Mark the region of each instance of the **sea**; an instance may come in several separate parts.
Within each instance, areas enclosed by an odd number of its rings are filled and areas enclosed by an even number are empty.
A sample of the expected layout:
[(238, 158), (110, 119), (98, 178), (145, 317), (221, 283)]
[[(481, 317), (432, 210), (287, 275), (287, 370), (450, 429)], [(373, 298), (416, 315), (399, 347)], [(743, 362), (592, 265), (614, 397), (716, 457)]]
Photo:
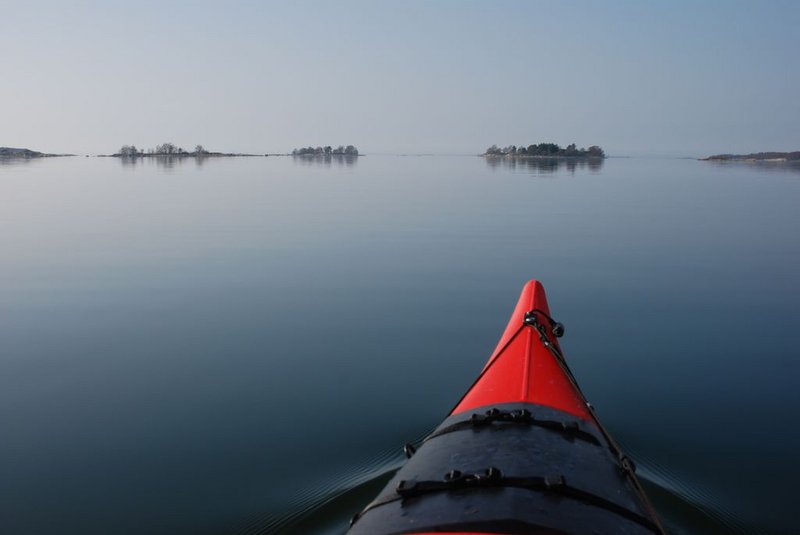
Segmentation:
[(0, 532), (7, 534), (282, 534), (343, 535), (353, 514), (373, 498), (404, 460), (402, 445), (420, 439), (441, 421), (477, 375), (499, 338), (526, 280), (539, 279), (547, 291), (553, 315), (567, 327), (561, 345), (574, 374), (608, 430), (637, 464), (639, 477), (671, 534), (796, 534), (800, 432), (800, 169), (786, 164), (715, 163), (688, 158), (611, 157), (601, 162), (487, 159), (476, 156), (367, 155), (347, 160), (280, 157), (137, 159), (77, 157), (0, 161)]

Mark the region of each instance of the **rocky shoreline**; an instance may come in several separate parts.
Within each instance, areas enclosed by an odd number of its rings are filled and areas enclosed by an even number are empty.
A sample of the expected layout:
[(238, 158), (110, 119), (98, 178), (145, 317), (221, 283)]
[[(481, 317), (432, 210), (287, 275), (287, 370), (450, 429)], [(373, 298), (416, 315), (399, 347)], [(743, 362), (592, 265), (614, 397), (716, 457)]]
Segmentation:
[(56, 154), (44, 153), (24, 148), (0, 147), (0, 159), (29, 159), (53, 157), (62, 157), (75, 156), (72, 154)]

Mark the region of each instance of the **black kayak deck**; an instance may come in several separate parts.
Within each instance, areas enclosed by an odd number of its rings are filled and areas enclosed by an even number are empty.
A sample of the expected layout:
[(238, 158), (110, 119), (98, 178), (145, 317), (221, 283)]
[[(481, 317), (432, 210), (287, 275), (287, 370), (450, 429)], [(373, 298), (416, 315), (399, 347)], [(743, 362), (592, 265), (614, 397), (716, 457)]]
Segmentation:
[(624, 461), (595, 424), (551, 407), (527, 403), (506, 403), (483, 407), (451, 416), (430, 434), (374, 501), (355, 517), (349, 534), (367, 535), (454, 532), (474, 532), (500, 534), (585, 534), (612, 533), (638, 535), (662, 533), (660, 526), (652, 520), (648, 507), (635, 482), (631, 464)]

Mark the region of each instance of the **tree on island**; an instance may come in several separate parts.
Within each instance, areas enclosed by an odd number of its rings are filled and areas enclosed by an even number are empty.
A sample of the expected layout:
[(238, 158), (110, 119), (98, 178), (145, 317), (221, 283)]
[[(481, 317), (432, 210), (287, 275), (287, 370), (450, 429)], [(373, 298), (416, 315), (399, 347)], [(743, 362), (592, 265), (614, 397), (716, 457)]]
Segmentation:
[(141, 155), (143, 152), (138, 150), (135, 145), (123, 145), (120, 149), (118, 155), (124, 157), (135, 157)]
[(168, 142), (156, 146), (155, 150), (155, 154), (169, 155), (173, 155), (179, 152), (183, 152), (183, 149), (179, 149), (175, 144)]
[(565, 148), (561, 148), (558, 144), (552, 143), (540, 143), (535, 145), (519, 146), (511, 145), (504, 148), (493, 145), (486, 150), (484, 156), (538, 157), (572, 157), (595, 158), (605, 158), (604, 152), (601, 147), (595, 145), (591, 146), (587, 149), (583, 148), (578, 149), (574, 143), (569, 145)]

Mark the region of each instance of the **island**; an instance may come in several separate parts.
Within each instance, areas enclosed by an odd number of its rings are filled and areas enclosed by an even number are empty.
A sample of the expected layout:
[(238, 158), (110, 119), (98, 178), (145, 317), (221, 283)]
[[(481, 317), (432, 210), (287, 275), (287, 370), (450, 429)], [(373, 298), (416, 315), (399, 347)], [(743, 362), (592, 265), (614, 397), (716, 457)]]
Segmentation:
[(209, 151), (204, 148), (203, 145), (196, 145), (193, 151), (188, 151), (170, 142), (167, 142), (146, 150), (137, 148), (135, 145), (123, 145), (116, 153), (109, 155), (99, 155), (102, 157), (113, 157), (129, 159), (133, 159), (146, 157), (169, 158), (175, 158), (192, 157), (196, 158), (219, 157), (246, 157), (261, 156), (260, 154), (238, 153), (228, 153)]
[(569, 158), (592, 159), (601, 159), (605, 158), (605, 154), (602, 148), (596, 145), (590, 146), (588, 149), (584, 148), (577, 148), (575, 144), (570, 144), (565, 149), (554, 143), (541, 143), (525, 146), (519, 146), (511, 145), (504, 148), (492, 145), (481, 155), (488, 158), (506, 157), (504, 158)]
[(0, 147), (0, 159), (28, 159), (54, 157), (75, 156), (71, 154), (52, 154), (35, 151), (26, 148), (22, 148)]
[(745, 154), (723, 154), (713, 155), (705, 158), (701, 158), (702, 161), (728, 161), (751, 162), (800, 162), (800, 151), (792, 152), (764, 152)]
[(295, 157), (340, 156), (355, 157), (359, 156), (359, 151), (355, 146), (351, 145), (343, 146), (341, 145), (334, 149), (330, 146), (320, 147), (313, 147), (297, 148), (292, 151), (291, 155)]

